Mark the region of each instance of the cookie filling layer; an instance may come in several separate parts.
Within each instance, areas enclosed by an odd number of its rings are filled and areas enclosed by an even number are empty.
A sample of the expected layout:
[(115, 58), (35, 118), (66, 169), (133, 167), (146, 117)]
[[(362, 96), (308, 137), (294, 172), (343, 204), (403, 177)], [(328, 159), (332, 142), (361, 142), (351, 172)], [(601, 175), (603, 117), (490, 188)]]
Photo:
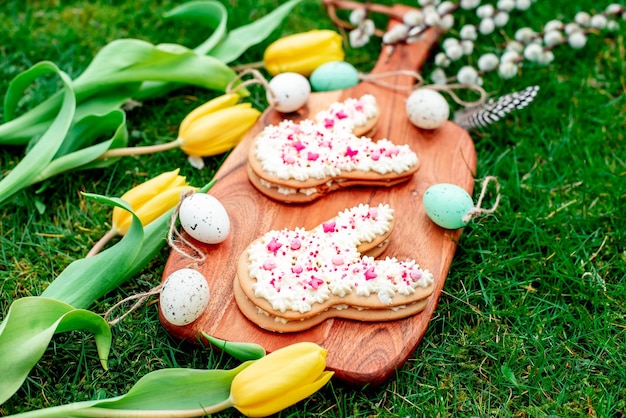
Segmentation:
[[(257, 308), (258, 314), (263, 315), (273, 320), (277, 323), (286, 324), (290, 322), (300, 322), (306, 320), (307, 318), (292, 320), (278, 316), (272, 314), (258, 307)], [(342, 311), (348, 309), (353, 309), (359, 311), (368, 311), (372, 309), (360, 307), (352, 307), (348, 305), (340, 304), (342, 305), (335, 305), (330, 308), (338, 311)], [(402, 305), (393, 307), (389, 309), (395, 312), (399, 312), (406, 308), (414, 305), (419, 302), (414, 302), (408, 305)]]

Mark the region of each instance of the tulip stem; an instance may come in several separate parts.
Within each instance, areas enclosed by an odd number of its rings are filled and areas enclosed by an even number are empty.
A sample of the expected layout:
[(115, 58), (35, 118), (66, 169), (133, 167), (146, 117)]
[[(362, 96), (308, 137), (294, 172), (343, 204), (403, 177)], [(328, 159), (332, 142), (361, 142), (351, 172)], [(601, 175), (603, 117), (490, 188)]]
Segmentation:
[(215, 414), (233, 406), (232, 400), (230, 398), (213, 405), (201, 408), (176, 410), (139, 410), (118, 409), (102, 407), (96, 407), (76, 408), (71, 405), (66, 405), (27, 412), (23, 417), (58, 417), (66, 411), (76, 413), (81, 416), (86, 417), (103, 417), (114, 418), (118, 417), (131, 418), (139, 418), (148, 417), (153, 418), (166, 417), (191, 418)]
[(253, 69), (264, 68), (264, 64), (265, 65), (263, 61), (258, 61), (256, 62), (248, 63), (230, 67), (236, 72), (239, 72), (243, 70), (249, 69)]
[(105, 408), (89, 408), (80, 412), (83, 416), (115, 418), (115, 417), (136, 418), (149, 417), (151, 418), (166, 417), (190, 418), (202, 416), (211, 415), (234, 406), (230, 398), (216, 404), (202, 408), (183, 410), (142, 410), (121, 410), (117, 411), (113, 409)]
[(85, 258), (93, 256), (99, 253), (102, 249), (111, 239), (117, 235), (118, 235), (118, 232), (114, 229), (110, 229), (106, 234), (101, 237), (91, 249), (85, 257)]
[(111, 149), (102, 154), (98, 159), (103, 159), (117, 157), (152, 154), (159, 152), (166, 151), (178, 148), (182, 145), (182, 141), (179, 137), (175, 140), (167, 143), (145, 146), (133, 147), (117, 148)]

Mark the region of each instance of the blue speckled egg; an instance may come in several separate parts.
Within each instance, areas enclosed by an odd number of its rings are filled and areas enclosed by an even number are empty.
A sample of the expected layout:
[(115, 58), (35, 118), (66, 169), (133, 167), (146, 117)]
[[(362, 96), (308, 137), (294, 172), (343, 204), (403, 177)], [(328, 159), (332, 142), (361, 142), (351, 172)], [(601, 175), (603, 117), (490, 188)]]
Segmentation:
[(331, 91), (344, 89), (352, 87), (359, 83), (359, 74), (355, 67), (344, 61), (332, 61), (324, 64), (317, 68), (311, 75), (309, 80), (313, 89), (319, 92)]
[(423, 197), (423, 203), (427, 216), (436, 224), (447, 229), (456, 229), (464, 226), (468, 223), (463, 221), (463, 218), (474, 206), (473, 200), (466, 190), (454, 184), (444, 183), (431, 186), (427, 189)]

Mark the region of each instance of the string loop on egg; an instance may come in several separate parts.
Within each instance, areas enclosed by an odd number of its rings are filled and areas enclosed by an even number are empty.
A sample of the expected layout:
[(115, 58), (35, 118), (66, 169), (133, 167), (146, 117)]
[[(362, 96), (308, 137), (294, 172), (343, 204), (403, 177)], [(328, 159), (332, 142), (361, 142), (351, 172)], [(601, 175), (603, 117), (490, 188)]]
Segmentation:
[[(488, 176), (483, 179), (482, 185), (482, 189), (477, 202), (475, 206), (462, 218), (463, 222), (466, 223), (475, 218), (483, 214), (487, 214), (494, 213), (498, 206), (500, 199), (500, 185), (496, 177), (492, 176)], [(496, 198), (494, 203), (491, 208), (487, 209), (481, 207), (483, 199), (486, 193), (489, 183), (493, 181), (496, 186)]]
[[(190, 241), (185, 238), (178, 230), (176, 227), (176, 223), (181, 205), (183, 200), (195, 192), (192, 189), (181, 193), (180, 199), (172, 214), (170, 221), (170, 226), (167, 237), (169, 246), (177, 252), (187, 258), (189, 258), (199, 263), (205, 262), (206, 255)], [(178, 241), (182, 242), (185, 245), (193, 250), (198, 256), (193, 255), (184, 250), (178, 245)]]
[[(483, 104), (487, 98), (487, 92), (480, 86), (476, 84), (467, 84), (459, 83), (443, 85), (431, 84), (424, 84), (424, 80), (421, 74), (417, 71), (405, 70), (398, 70), (394, 71), (371, 74), (359, 73), (359, 79), (370, 82), (374, 84), (398, 90), (416, 90), (420, 88), (427, 88), (438, 91), (447, 93), (456, 103), (465, 107), (471, 107)], [(414, 78), (418, 81), (412, 86), (401, 85), (400, 86), (385, 82), (379, 79), (398, 75), (406, 75)], [(454, 91), (463, 89), (472, 90), (478, 93), (480, 97), (474, 101), (467, 101), (460, 98)]]

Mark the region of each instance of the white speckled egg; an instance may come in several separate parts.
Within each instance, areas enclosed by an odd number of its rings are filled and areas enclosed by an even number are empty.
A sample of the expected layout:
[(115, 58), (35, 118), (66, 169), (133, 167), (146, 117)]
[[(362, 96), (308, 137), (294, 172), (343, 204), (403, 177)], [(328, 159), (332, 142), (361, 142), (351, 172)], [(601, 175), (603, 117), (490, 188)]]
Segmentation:
[(230, 222), (229, 217), (224, 207), (219, 200), (212, 196), (205, 193), (195, 193), (190, 196), (185, 198), (181, 204), (179, 210), (179, 218), (182, 228), (192, 237), (201, 242), (208, 244), (216, 244), (225, 240), (229, 234), (230, 228)]
[(181, 326), (186, 325), (196, 320), (204, 311), (208, 304), (210, 296), (210, 291), (206, 279), (202, 274), (195, 270), (187, 268), (183, 268), (170, 274), (165, 281), (161, 289), (159, 302), (160, 310), (164, 318), (170, 323), (177, 326)]
[(435, 129), (441, 126), (448, 120), (450, 113), (449, 105), (443, 95), (433, 89), (427, 88), (418, 88), (410, 95), (406, 102), (406, 110), (409, 120), (416, 126), (423, 129)]
[(423, 197), (423, 203), (426, 213), (433, 222), (442, 227), (448, 229), (456, 229), (464, 226), (468, 223), (463, 221), (463, 217), (468, 214), (474, 206), (473, 200), (466, 190), (454, 184), (442, 183), (431, 186), (427, 189)]
[(311, 87), (307, 78), (298, 73), (286, 72), (277, 75), (269, 81), (269, 89), (272, 90), (267, 92), (267, 99), (274, 107), (278, 112), (287, 113), (293, 112), (301, 108), (306, 102), (311, 92)]

